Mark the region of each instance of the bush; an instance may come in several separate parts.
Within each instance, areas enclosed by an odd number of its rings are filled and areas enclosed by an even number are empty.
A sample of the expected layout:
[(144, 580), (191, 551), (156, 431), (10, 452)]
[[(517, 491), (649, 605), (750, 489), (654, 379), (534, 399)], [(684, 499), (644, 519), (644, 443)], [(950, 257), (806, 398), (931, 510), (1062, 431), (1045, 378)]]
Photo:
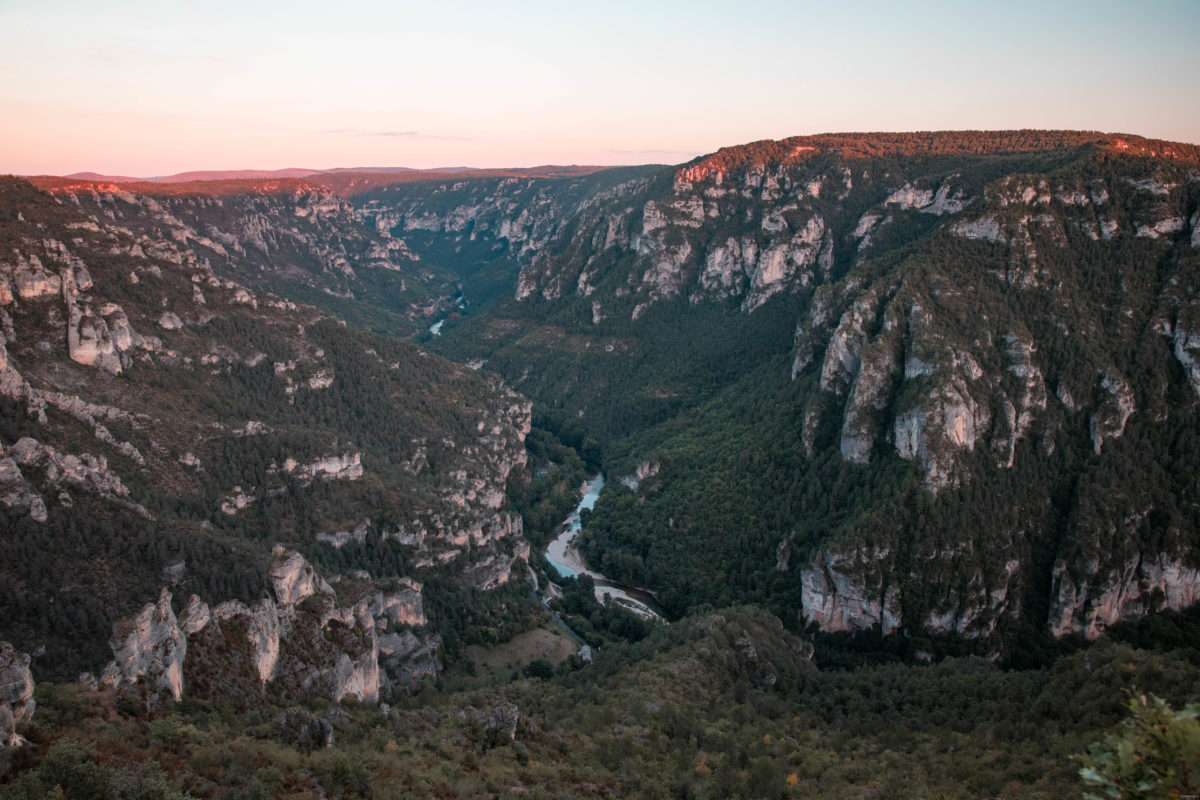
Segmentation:
[(1083, 765), (1079, 772), (1086, 785), (1095, 790), (1084, 795), (1091, 800), (1103, 800), (1107, 798), (1133, 798), (1154, 800), (1200, 795), (1200, 705), (1190, 705), (1176, 712), (1163, 700), (1153, 695), (1141, 695), (1130, 698), (1129, 707), (1133, 714), (1101, 742), (1093, 744), (1087, 754), (1079, 757)]

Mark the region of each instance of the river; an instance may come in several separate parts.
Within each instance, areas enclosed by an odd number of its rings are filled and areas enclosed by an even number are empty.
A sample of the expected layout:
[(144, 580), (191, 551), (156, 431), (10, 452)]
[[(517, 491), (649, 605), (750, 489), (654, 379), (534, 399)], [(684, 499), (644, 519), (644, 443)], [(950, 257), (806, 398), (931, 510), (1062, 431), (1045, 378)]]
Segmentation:
[(547, 547), (545, 556), (562, 577), (575, 577), (583, 573), (591, 576), (595, 582), (595, 595), (598, 602), (603, 603), (608, 596), (612, 601), (645, 618), (663, 620), (662, 615), (645, 601), (636, 597), (637, 591), (626, 587), (621, 587), (586, 565), (574, 542), (581, 530), (580, 513), (583, 509), (593, 509), (604, 485), (604, 476), (600, 474), (586, 482), (582, 486), (583, 497), (570, 515), (560, 524), (556, 538)]

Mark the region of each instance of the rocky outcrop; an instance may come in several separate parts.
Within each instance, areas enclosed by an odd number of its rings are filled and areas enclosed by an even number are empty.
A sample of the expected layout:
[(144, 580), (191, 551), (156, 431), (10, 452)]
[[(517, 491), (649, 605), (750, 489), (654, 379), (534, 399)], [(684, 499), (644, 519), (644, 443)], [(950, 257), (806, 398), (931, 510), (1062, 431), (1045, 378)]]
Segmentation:
[(1083, 634), (1089, 641), (1097, 638), (1105, 628), (1120, 621), (1136, 619), (1146, 614), (1167, 609), (1178, 611), (1200, 603), (1200, 567), (1189, 563), (1182, 554), (1163, 552), (1155, 556), (1133, 555), (1109, 569), (1102, 569), (1098, 560), (1093, 559), (1081, 565), (1060, 561), (1054, 566), (1049, 623), (1051, 631), (1057, 638), (1069, 634)]
[(620, 476), (618, 479), (619, 483), (636, 492), (642, 483), (648, 479), (655, 476), (660, 472), (661, 466), (658, 462), (643, 461), (637, 464), (633, 473), (629, 475)]
[[(48, 511), (44, 500), (24, 477), (17, 462), (11, 457), (0, 458), (0, 502), (9, 508), (27, 512), (31, 518), (38, 522), (46, 522), (48, 518)], [(0, 444), (0, 453), (4, 452), (3, 444)]]
[(177, 618), (171, 608), (171, 594), (164, 588), (157, 604), (150, 604), (132, 618), (116, 623), (111, 644), (116, 659), (105, 671), (103, 681), (116, 687), (143, 684), (152, 696), (165, 695), (177, 700), (186, 692), (198, 691), (204, 696), (232, 691), (272, 692), (291, 700), (323, 696), (337, 702), (348, 697), (372, 702), (391, 690), (404, 690), (412, 683), (441, 670), (436, 653), (441, 641), (433, 635), (419, 636), (410, 629), (425, 625), (420, 583), (402, 579), (392, 590), (371, 592), (350, 607), (339, 607), (333, 589), (299, 553), (277, 549), (270, 577), (275, 598), (265, 597), (255, 606), (229, 600), (211, 608), (194, 594)]
[(144, 679), (151, 691), (164, 691), (177, 702), (183, 695), (183, 664), (187, 647), (187, 637), (181, 629), (171, 606), (172, 595), (164, 588), (157, 603), (147, 605), (134, 617), (115, 623), (110, 644), (116, 659), (105, 670), (102, 679), (106, 684), (116, 686), (131, 686)]
[[(990, 636), (1003, 616), (1018, 613), (1020, 604), (1020, 560), (1012, 559), (1005, 563), (999, 575), (990, 577), (979, 567), (971, 567), (956, 573), (951, 571), (951, 583), (923, 621), (923, 630), (937, 634), (951, 634), (968, 638), (986, 638)], [(953, 554), (934, 554), (933, 559), (954, 561)]]
[(385, 629), (391, 626), (423, 627), (426, 623), (422, 595), (422, 585), (409, 579), (400, 579), (395, 587), (386, 592), (377, 592), (368, 596), (367, 600), (370, 615), (375, 619), (378, 628)]
[(276, 599), (280, 604), (295, 605), (316, 594), (333, 595), (333, 591), (329, 584), (317, 574), (311, 565), (297, 552), (286, 552), (281, 548), (277, 548), (275, 553), (277, 560), (270, 573)]
[(395, 687), (409, 687), (426, 678), (434, 678), (441, 671), (442, 666), (437, 656), (438, 649), (441, 645), (440, 637), (433, 635), (419, 637), (411, 631), (405, 631), (401, 633), (388, 633), (381, 636), (378, 642), (378, 652), (381, 665)]
[(874, 439), (877, 435), (881, 413), (890, 402), (894, 379), (897, 368), (895, 338), (888, 336), (882, 336), (862, 346), (859, 367), (847, 401), (840, 438), (840, 448), (843, 458), (853, 463), (866, 464), (869, 460)]
[(801, 597), (802, 613), (806, 622), (815, 623), (824, 631), (833, 632), (863, 630), (879, 625), (884, 634), (894, 632), (901, 624), (900, 594), (899, 587), (884, 580), (889, 553), (886, 549), (865, 548), (846, 552), (826, 552), (801, 571)]
[(1197, 395), (1200, 396), (1200, 331), (1186, 329), (1182, 323), (1175, 326), (1172, 342), (1174, 355), (1184, 370), (1190, 385)]
[(1014, 463), (1017, 442), (1028, 434), (1037, 418), (1046, 410), (1047, 392), (1042, 373), (1033, 360), (1034, 348), (1022, 338), (1010, 334), (1005, 337), (1007, 345), (1005, 352), (1008, 358), (1008, 372), (1018, 380), (1014, 399), (1002, 392), (1001, 398), (1002, 416), (998, 429), (993, 433), (992, 448), (998, 455), (1001, 466), (1011, 468)]
[(303, 480), (312, 480), (319, 477), (325, 480), (356, 480), (362, 477), (363, 471), (360, 453), (348, 453), (341, 456), (328, 456), (320, 458), (308, 464), (301, 465), (295, 459), (289, 458), (285, 460), (282, 466), (283, 472), (296, 476)]
[[(919, 462), (923, 468), (926, 486), (933, 492), (956, 482), (955, 467), (959, 451), (972, 451), (990, 424), (990, 411), (975, 400), (966, 379), (974, 370), (964, 373), (955, 370), (944, 383), (940, 383), (914, 406), (899, 411), (894, 418), (893, 435), (897, 453), (904, 459)], [(970, 357), (964, 355), (964, 359), (972, 364)]]
[(42, 444), (30, 437), (23, 437), (5, 451), (6, 459), (22, 467), (32, 467), (41, 471), (48, 486), (68, 485), (85, 489), (110, 498), (126, 498), (130, 493), (117, 474), (109, 469), (107, 459), (103, 456), (85, 453), (78, 455), (64, 454), (51, 446)]
[(30, 669), (30, 656), (15, 650), (9, 643), (0, 641), (0, 749), (18, 747), (25, 743), (24, 739), (16, 730), (31, 719), (35, 709), (34, 691), (35, 685)]

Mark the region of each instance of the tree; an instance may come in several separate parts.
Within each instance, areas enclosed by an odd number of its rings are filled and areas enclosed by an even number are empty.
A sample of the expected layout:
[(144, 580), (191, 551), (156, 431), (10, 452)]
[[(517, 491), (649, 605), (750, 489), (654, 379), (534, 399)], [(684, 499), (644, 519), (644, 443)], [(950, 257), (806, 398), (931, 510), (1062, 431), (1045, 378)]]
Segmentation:
[(1200, 795), (1200, 705), (1194, 704), (1176, 712), (1163, 700), (1152, 694), (1131, 697), (1129, 705), (1132, 714), (1101, 742), (1093, 743), (1087, 754), (1078, 757), (1082, 764), (1080, 775), (1088, 787), (1097, 790), (1084, 795), (1091, 800), (1104, 800), (1108, 798), (1131, 798), (1154, 800)]

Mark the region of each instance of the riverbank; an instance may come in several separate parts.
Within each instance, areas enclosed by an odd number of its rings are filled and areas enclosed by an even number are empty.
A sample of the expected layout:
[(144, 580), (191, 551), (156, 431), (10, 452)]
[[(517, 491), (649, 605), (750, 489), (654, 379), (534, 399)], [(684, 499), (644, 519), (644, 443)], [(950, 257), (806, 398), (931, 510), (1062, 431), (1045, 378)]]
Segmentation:
[(631, 590), (616, 584), (600, 573), (588, 567), (575, 545), (575, 540), (581, 532), (580, 512), (584, 509), (593, 509), (604, 486), (604, 478), (601, 473), (585, 483), (581, 486), (583, 497), (572, 513), (560, 523), (556, 537), (548, 546), (545, 553), (547, 559), (563, 578), (587, 574), (595, 581), (595, 596), (598, 602), (603, 603), (609, 598), (613, 602), (646, 619), (663, 620), (663, 616), (646, 603), (631, 594)]

